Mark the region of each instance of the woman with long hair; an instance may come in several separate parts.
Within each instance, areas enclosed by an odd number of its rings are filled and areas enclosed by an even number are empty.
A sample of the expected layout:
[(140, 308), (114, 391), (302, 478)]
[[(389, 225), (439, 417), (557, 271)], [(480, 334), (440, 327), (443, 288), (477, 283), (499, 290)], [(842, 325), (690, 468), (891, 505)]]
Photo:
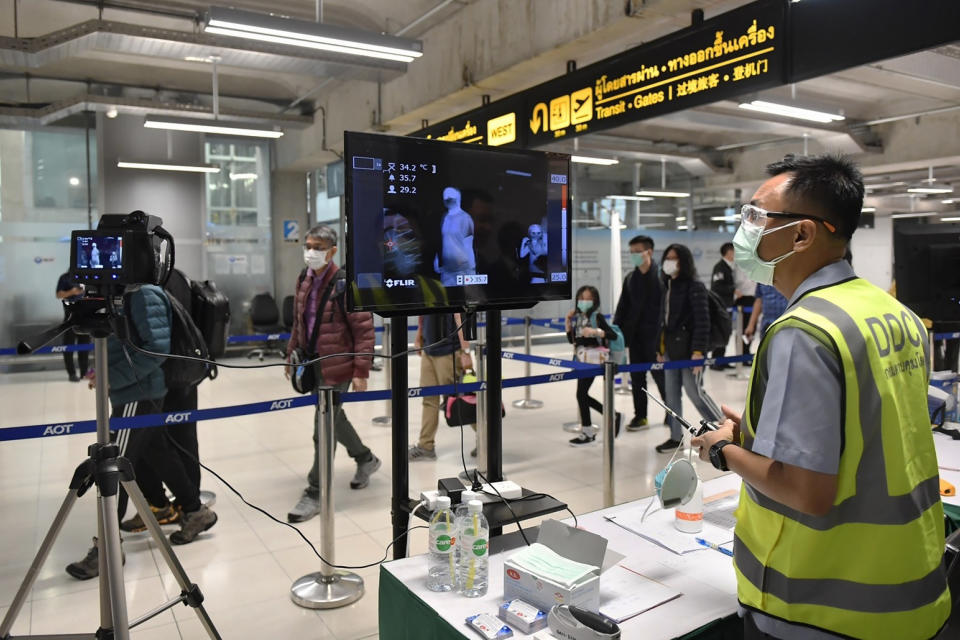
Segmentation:
[[(579, 288), (575, 297), (575, 308), (566, 314), (565, 325), (568, 341), (575, 346), (575, 360), (599, 365), (606, 358), (605, 351), (607, 341), (616, 339), (617, 335), (600, 312), (600, 297), (597, 287), (586, 285)], [(590, 409), (603, 413), (603, 404), (588, 394), (595, 377), (578, 379), (576, 396), (578, 404), (582, 429), (580, 435), (569, 441), (572, 446), (586, 445), (594, 442), (598, 428), (591, 423)], [(615, 435), (619, 434), (623, 415), (618, 411), (615, 416)]]
[[(672, 244), (664, 251), (662, 265), (665, 282), (665, 289), (658, 361), (702, 360), (709, 347), (710, 323), (708, 295), (705, 285), (698, 280), (692, 254), (689, 248), (681, 244)], [(713, 421), (722, 419), (722, 411), (703, 388), (703, 366), (690, 368), (665, 370), (666, 404), (678, 415), (682, 416), (682, 388), (688, 396), (703, 418)], [(670, 428), (670, 438), (655, 448), (659, 453), (671, 451), (680, 446), (682, 439), (682, 427), (676, 419), (670, 416), (667, 423)]]

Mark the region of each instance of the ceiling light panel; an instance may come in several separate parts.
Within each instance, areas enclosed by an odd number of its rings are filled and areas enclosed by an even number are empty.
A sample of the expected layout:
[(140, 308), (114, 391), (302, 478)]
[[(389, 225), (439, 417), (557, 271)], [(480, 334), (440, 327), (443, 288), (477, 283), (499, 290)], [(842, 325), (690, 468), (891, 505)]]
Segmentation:
[(148, 116), (143, 123), (146, 128), (217, 134), (265, 138), (279, 138), (285, 134), (281, 131), (266, 127), (261, 127), (251, 124), (225, 122), (214, 120), (196, 120)]
[(643, 190), (635, 192), (637, 196), (658, 197), (680, 198), (689, 197), (691, 193), (687, 192), (679, 192), (656, 190)]
[(749, 103), (742, 103), (737, 106), (743, 109), (775, 115), (792, 118), (822, 123), (827, 123), (845, 120), (845, 117), (841, 115), (764, 101), (759, 100), (755, 100)]
[(193, 165), (161, 162), (143, 162), (118, 160), (117, 167), (127, 169), (155, 170), (198, 173), (219, 173), (221, 169), (219, 166), (202, 164)]
[(606, 158), (575, 155), (571, 155), (571, 162), (585, 164), (603, 165), (606, 166), (618, 164), (619, 161), (615, 158)]
[(405, 62), (409, 62), (423, 55), (421, 41), (350, 28), (220, 7), (212, 7), (208, 12), (204, 28), (205, 33), (246, 38), (275, 43), (347, 54)]

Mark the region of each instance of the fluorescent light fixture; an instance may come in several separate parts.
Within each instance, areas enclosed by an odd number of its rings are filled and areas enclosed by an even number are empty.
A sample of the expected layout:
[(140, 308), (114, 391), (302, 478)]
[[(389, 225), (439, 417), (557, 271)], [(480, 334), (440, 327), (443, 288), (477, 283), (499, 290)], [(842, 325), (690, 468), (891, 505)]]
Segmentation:
[(938, 194), (953, 193), (953, 187), (911, 187), (907, 189), (907, 193), (928, 194)]
[(740, 108), (758, 112), (822, 123), (827, 123), (844, 120), (845, 116), (786, 105), (759, 100), (755, 100), (749, 103), (743, 103), (739, 104)]
[(687, 230), (689, 229), (688, 225), (678, 225), (677, 228), (677, 230)]
[(652, 197), (646, 196), (624, 195), (607, 195), (603, 198), (610, 199), (617, 199), (630, 201), (649, 202), (655, 199)]
[(861, 211), (863, 213), (871, 213), (876, 211), (876, 207), (863, 207)]
[(639, 212), (637, 215), (640, 217), (646, 217), (667, 218), (672, 218), (676, 214), (668, 213), (649, 213)]
[(895, 182), (879, 183), (869, 184), (865, 185), (865, 189), (868, 191), (879, 189), (889, 188), (906, 185), (907, 183), (903, 181), (893, 181)]
[(960, 216), (954, 216), (952, 217), (946, 217), (940, 218), (941, 223), (942, 222), (956, 222), (960, 221)]
[(571, 155), (571, 161), (575, 163), (601, 165), (607, 166), (617, 164), (620, 161), (615, 158), (606, 158), (575, 155)]
[(190, 165), (172, 163), (154, 162), (137, 162), (118, 160), (117, 164), (117, 168), (171, 171), (203, 173), (220, 173), (220, 166), (202, 164)]
[(206, 33), (238, 37), (313, 49), (402, 62), (409, 62), (423, 55), (421, 41), (356, 29), (219, 7), (210, 7), (204, 27)]
[(931, 217), (937, 215), (937, 212), (912, 212), (910, 213), (904, 213), (894, 214), (890, 217), (894, 219), (915, 218), (920, 218)]
[(640, 196), (657, 197), (663, 197), (678, 198), (689, 197), (691, 193), (685, 192), (662, 191), (658, 190), (645, 190), (641, 191), (637, 191), (636, 195)]
[(954, 198), (949, 199), (940, 200), (942, 204), (952, 204), (957, 203), (960, 199)]
[(652, 223), (648, 224), (641, 224), (636, 227), (642, 229), (647, 228), (655, 228), (664, 227), (667, 225), (664, 223)]
[(254, 179), (258, 178), (258, 173), (230, 173), (229, 176), (231, 180), (237, 180)]
[(737, 222), (741, 220), (741, 216), (715, 216), (710, 218), (711, 221), (726, 222)]
[(206, 121), (148, 116), (143, 123), (145, 128), (231, 135), (246, 137), (279, 138), (285, 134), (281, 131), (247, 124), (223, 122), (215, 120)]
[(684, 222), (686, 221), (686, 217), (684, 216), (680, 216), (675, 218), (675, 220), (678, 222)]
[(105, 113), (106, 117), (111, 119), (116, 118), (119, 114), (118, 109), (114, 106), (115, 107), (110, 107)]
[(80, 179), (77, 177), (70, 177), (68, 183), (69, 181), (70, 186), (79, 186), (80, 184)]

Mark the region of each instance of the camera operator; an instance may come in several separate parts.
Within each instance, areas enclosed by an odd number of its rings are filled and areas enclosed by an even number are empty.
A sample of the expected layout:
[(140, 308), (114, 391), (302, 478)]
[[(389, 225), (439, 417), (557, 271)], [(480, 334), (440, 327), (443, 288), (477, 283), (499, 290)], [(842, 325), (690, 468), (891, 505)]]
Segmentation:
[[(69, 272), (61, 275), (58, 280), (56, 292), (56, 296), (63, 304), (65, 321), (68, 315), (68, 304), (80, 299), (84, 294), (84, 287), (73, 279)], [(73, 354), (69, 351), (64, 351), (63, 356), (69, 380), (73, 382), (78, 382), (87, 374), (89, 353), (85, 351), (78, 351), (77, 356), (79, 363), (79, 376), (75, 368)], [(90, 339), (89, 335), (76, 333), (72, 328), (63, 334), (63, 345), (68, 346), (75, 344), (90, 344)]]
[[(146, 355), (125, 346), (114, 334), (108, 338), (108, 378), (112, 417), (129, 417), (160, 412), (167, 392), (161, 358)], [(153, 285), (142, 285), (127, 292), (124, 307), (130, 339), (146, 351), (170, 353), (171, 313), (170, 304), (163, 290)], [(216, 514), (199, 503), (198, 491), (192, 487), (187, 476), (163, 478), (182, 505), (181, 530), (171, 535), (171, 542), (177, 544), (192, 541), (198, 533), (207, 530), (217, 522)], [(148, 464), (154, 465), (154, 460), (170, 455), (162, 427), (120, 430), (115, 436), (120, 455), (126, 457), (135, 468), (142, 467), (146, 458)], [(94, 538), (94, 544), (83, 559), (66, 567), (67, 573), (81, 581), (99, 576), (98, 548)], [(118, 497), (118, 514), (121, 520), (126, 510), (127, 496), (122, 489)], [(95, 388), (95, 377), (90, 380), (90, 387)], [(197, 493), (195, 501), (185, 497)]]

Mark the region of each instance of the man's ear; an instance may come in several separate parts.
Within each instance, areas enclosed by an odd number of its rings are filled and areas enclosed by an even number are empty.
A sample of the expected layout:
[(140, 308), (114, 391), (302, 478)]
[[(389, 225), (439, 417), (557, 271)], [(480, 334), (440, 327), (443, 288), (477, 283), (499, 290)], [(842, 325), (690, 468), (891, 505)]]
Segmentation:
[(799, 252), (807, 250), (812, 246), (817, 234), (820, 230), (814, 220), (803, 220), (795, 226), (794, 251)]

